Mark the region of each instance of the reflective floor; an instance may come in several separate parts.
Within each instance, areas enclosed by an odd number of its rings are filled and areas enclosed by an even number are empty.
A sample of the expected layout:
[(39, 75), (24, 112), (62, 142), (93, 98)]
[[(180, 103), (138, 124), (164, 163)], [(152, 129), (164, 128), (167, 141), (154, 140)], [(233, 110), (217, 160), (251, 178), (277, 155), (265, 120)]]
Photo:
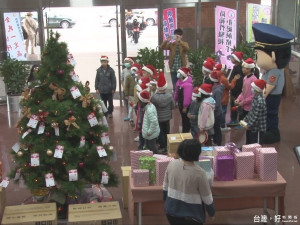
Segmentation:
[[(300, 108), (299, 93), (295, 98), (291, 99), (283, 98), (280, 107), (280, 116), (281, 142), (269, 146), (274, 146), (277, 150), (279, 154), (279, 160), (278, 169), (287, 182), (285, 201), (285, 216), (291, 215), (298, 216), (298, 224), (300, 224), (300, 167), (293, 150), (294, 146), (300, 145), (300, 115), (299, 117)], [(133, 130), (129, 123), (123, 121), (125, 114), (125, 108), (118, 106), (119, 102), (115, 100), (115, 105), (114, 117), (108, 120), (110, 128), (110, 139), (117, 152), (117, 161), (111, 162), (111, 165), (121, 178), (121, 172), (120, 167), (130, 165), (129, 151), (137, 148), (137, 143), (132, 140), (138, 135)], [(8, 174), (13, 163), (12, 158), (9, 152), (11, 148), (17, 141), (17, 129), (14, 127), (18, 120), (18, 113), (8, 113), (6, 105), (0, 105), (0, 159), (3, 163), (3, 176)], [(214, 221), (206, 221), (210, 224), (253, 224), (253, 219), (254, 215), (263, 215), (262, 209), (250, 209), (246, 210), (221, 212), (217, 212)], [(7, 205), (15, 205), (20, 204), (30, 197), (30, 194), (22, 184), (15, 184), (11, 181), (6, 191)], [(242, 130), (233, 130), (228, 132), (223, 132), (223, 143), (230, 141), (234, 141), (239, 147), (245, 143), (245, 132)], [(180, 116), (178, 110), (174, 110), (171, 122), (171, 133), (177, 133), (181, 130), (180, 123)], [(143, 224), (167, 224), (167, 220), (163, 215), (156, 217), (143, 217)], [(122, 189), (121, 185), (117, 188), (109, 188), (115, 200), (120, 202), (120, 206), (122, 206)], [(122, 209), (123, 224), (129, 224), (128, 214), (126, 210)]]

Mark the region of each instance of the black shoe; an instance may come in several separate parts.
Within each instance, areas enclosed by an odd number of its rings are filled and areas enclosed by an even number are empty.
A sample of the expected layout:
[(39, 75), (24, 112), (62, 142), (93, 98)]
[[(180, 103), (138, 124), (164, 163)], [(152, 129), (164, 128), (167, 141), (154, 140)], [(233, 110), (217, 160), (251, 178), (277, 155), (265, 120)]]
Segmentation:
[(109, 119), (110, 118), (113, 118), (113, 115), (112, 114), (108, 114)]
[(274, 144), (272, 143), (280, 142), (281, 137), (280, 136), (280, 131), (278, 130), (270, 130), (266, 132), (263, 137), (263, 143), (266, 144)]

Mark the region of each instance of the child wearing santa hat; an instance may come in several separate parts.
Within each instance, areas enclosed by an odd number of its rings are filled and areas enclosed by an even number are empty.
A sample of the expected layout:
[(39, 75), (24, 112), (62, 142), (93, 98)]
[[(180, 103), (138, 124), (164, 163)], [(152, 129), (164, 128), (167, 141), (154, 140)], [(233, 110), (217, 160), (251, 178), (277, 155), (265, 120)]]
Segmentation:
[(195, 138), (197, 137), (198, 130), (199, 132), (198, 125), (198, 113), (200, 105), (200, 98), (201, 94), (199, 94), (199, 87), (194, 87), (192, 95), (192, 102), (191, 102), (189, 110), (187, 116), (190, 119), (191, 133), (194, 139)]
[(167, 136), (170, 132), (170, 121), (172, 117), (172, 111), (174, 108), (174, 104), (173, 97), (171, 93), (166, 92), (167, 87), (167, 83), (164, 75), (162, 71), (160, 71), (159, 76), (157, 82), (157, 90), (155, 94), (151, 97), (151, 101), (156, 108), (157, 112), (159, 125), (160, 129), (160, 133), (158, 138), (158, 142), (160, 146), (160, 150), (162, 152), (160, 153), (165, 152), (167, 145)]
[(154, 66), (150, 65), (146, 65), (142, 67), (143, 77), (149, 77), (151, 81), (154, 80), (156, 80), (158, 75), (157, 76), (157, 72)]
[(201, 83), (206, 83), (211, 84), (209, 77), (209, 75), (213, 70), (215, 65), (215, 61), (211, 58), (210, 57), (206, 59), (203, 64), (202, 68), (203, 78), (203, 82)]
[(266, 81), (265, 81), (261, 79), (258, 79), (251, 83), (251, 85), (252, 89), (250, 90), (254, 93), (254, 97), (252, 103), (251, 108), (249, 112), (244, 119), (240, 123), (247, 129), (246, 134), (246, 144), (258, 143), (261, 144), (263, 143), (263, 137), (264, 133), (266, 130), (266, 119), (267, 111), (266, 104), (265, 100), (263, 96), (263, 92), (266, 86)]
[(125, 107), (126, 105), (126, 112), (128, 113), (129, 108), (128, 107), (128, 99), (125, 98), (125, 92), (124, 94), (125, 90), (126, 80), (127, 76), (130, 76), (131, 74), (131, 68), (134, 63), (133, 59), (130, 57), (126, 57), (124, 60), (124, 67), (126, 67), (122, 70), (121, 75), (121, 86), (123, 91), (124, 103)]
[(190, 132), (190, 122), (188, 117), (187, 116), (192, 99), (192, 95), (193, 89), (192, 79), (190, 75), (190, 69), (185, 67), (183, 67), (179, 69), (177, 74), (178, 80), (177, 79), (174, 95), (174, 101), (178, 103), (178, 107), (181, 115), (182, 121), (182, 133), (186, 133)]
[(142, 135), (145, 140), (145, 148), (151, 151), (155, 154), (157, 153), (157, 149), (156, 142), (158, 135), (159, 137), (160, 130), (158, 120), (156, 107), (150, 102), (150, 98), (151, 98), (150, 94), (147, 90), (138, 93), (138, 97), (141, 105), (141, 107), (144, 111), (144, 113), (142, 125)]
[[(242, 91), (238, 97), (235, 101), (236, 105), (242, 108), (242, 112), (240, 116), (239, 114), (239, 119), (241, 120), (247, 115), (251, 108), (251, 106), (252, 100), (254, 95), (251, 90), (251, 83), (257, 79), (254, 73), (255, 64), (253, 59), (249, 58), (242, 63), (242, 70), (244, 75), (245, 75), (243, 79), (243, 84)], [(240, 126), (236, 127), (239, 128)]]

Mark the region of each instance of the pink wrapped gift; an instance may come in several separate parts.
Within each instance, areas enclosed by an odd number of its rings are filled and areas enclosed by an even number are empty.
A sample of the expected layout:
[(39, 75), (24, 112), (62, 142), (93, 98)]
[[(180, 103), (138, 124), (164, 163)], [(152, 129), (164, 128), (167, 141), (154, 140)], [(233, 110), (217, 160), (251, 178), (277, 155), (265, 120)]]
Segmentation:
[[(216, 161), (217, 156), (233, 155), (232, 154), (232, 153), (227, 147), (223, 146), (215, 146), (214, 149), (215, 149), (214, 154), (215, 154), (214, 157), (214, 162), (216, 162)], [(212, 165), (214, 166), (213, 167), (215, 175), (216, 175), (217, 165), (216, 163)]]
[(166, 157), (164, 158), (156, 159), (156, 185), (163, 185), (164, 177), (165, 177), (165, 173), (167, 169), (168, 164), (173, 160), (175, 159), (171, 157)]
[(259, 167), (258, 174), (260, 179), (264, 181), (276, 181), (277, 179), (277, 163), (278, 157), (277, 152), (274, 147), (269, 147), (267, 148), (258, 148), (258, 159)]
[(154, 154), (153, 157), (155, 157), (157, 159), (168, 158), (168, 156), (166, 155), (158, 154)]
[(222, 156), (217, 156), (215, 162), (216, 160), (216, 177), (218, 181), (233, 181), (234, 179), (234, 157), (231, 155), (226, 155)]
[(153, 152), (149, 150), (142, 150), (138, 151), (130, 151), (130, 155), (131, 165), (132, 170), (130, 171), (133, 171), (133, 169), (139, 169), (139, 158), (142, 156), (153, 156)]
[(245, 145), (242, 146), (242, 151), (245, 152), (253, 152), (255, 157), (254, 172), (257, 173), (258, 173), (259, 164), (258, 161), (258, 150), (256, 149), (263, 147), (260, 144), (256, 143), (255, 144), (251, 144)]
[(134, 186), (139, 187), (149, 186), (149, 170), (147, 169), (134, 169), (132, 170), (133, 178), (133, 182)]
[(235, 175), (236, 179), (252, 179), (254, 176), (254, 168), (255, 156), (253, 152), (239, 152), (234, 154), (235, 164)]

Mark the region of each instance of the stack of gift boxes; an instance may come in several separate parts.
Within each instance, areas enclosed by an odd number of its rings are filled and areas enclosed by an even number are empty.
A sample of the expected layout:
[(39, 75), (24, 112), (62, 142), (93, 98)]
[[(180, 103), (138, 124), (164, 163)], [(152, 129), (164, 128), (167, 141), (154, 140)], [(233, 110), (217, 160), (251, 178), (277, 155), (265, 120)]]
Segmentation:
[(138, 187), (142, 187), (152, 185), (162, 185), (164, 180), (165, 173), (168, 165), (174, 158), (163, 155), (155, 154), (153, 156), (153, 152), (152, 152), (148, 150), (144, 150), (140, 151), (132, 151), (130, 152), (132, 172), (133, 182), (134, 186)]
[[(254, 144), (246, 145), (242, 146), (242, 151), (238, 150), (234, 145), (230, 144), (225, 146), (207, 147), (203, 147), (201, 155), (197, 164), (201, 167), (207, 172), (211, 169), (214, 173), (216, 180), (221, 181), (232, 181), (235, 179), (239, 180), (242, 179), (252, 179), (256, 177), (263, 181), (277, 181), (277, 151), (272, 147), (267, 147), (263, 148), (260, 144)], [(211, 165), (211, 168), (208, 166)]]

